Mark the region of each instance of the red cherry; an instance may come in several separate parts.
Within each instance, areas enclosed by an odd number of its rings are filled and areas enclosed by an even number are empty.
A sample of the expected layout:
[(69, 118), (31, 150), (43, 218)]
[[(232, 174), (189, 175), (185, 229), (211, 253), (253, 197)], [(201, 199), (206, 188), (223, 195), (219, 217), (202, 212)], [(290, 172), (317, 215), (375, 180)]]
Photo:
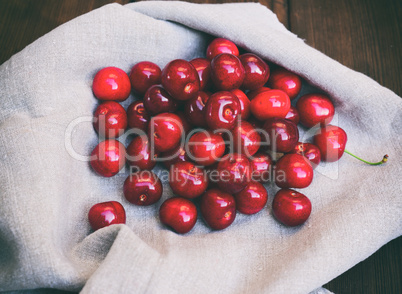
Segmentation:
[(197, 58), (190, 61), (190, 62), (194, 67), (196, 70), (198, 74), (200, 83), (200, 91), (208, 90), (211, 86), (212, 85), (211, 78), (210, 79), (211, 74), (210, 61), (204, 58)]
[(177, 162), (181, 162), (188, 161), (189, 159), (186, 152), (185, 147), (180, 144), (175, 148), (166, 152), (164, 152), (160, 154), (159, 159), (162, 161), (166, 168), (170, 170), (171, 166)]
[(99, 135), (105, 138), (115, 138), (121, 136), (124, 132), (127, 126), (127, 115), (125, 110), (119, 103), (112, 101), (107, 101), (100, 104), (95, 111), (94, 116), (94, 122), (93, 124), (95, 129)]
[(172, 149), (179, 145), (182, 137), (184, 133), (183, 125), (181, 119), (176, 114), (170, 113), (161, 113), (151, 119), (149, 126), (149, 137), (153, 139), (154, 147), (157, 152), (164, 152)]
[(178, 106), (177, 103), (167, 92), (161, 85), (152, 85), (146, 92), (143, 99), (144, 106), (150, 115), (155, 115), (160, 113), (169, 112), (175, 112)]
[(161, 223), (173, 229), (177, 233), (184, 234), (190, 231), (194, 226), (197, 220), (197, 211), (196, 207), (190, 200), (178, 197), (174, 197), (166, 200), (161, 206), (159, 210), (159, 216)]
[(331, 101), (328, 97), (322, 94), (308, 94), (301, 97), (300, 98), (297, 103), (296, 106), (300, 116), (300, 121), (306, 128), (311, 128), (319, 124), (323, 125), (328, 124), (332, 121), (335, 111), (334, 106)]
[(250, 181), (252, 172), (250, 162), (246, 156), (242, 154), (235, 153), (231, 153), (224, 156), (218, 164), (217, 170), (219, 174), (218, 185), (221, 189), (230, 193), (237, 193), (244, 189)]
[(199, 127), (207, 127), (205, 111), (205, 106), (209, 98), (209, 96), (206, 92), (200, 91), (199, 91), (196, 97), (193, 98), (187, 101), (185, 105), (184, 112), (186, 116), (188, 121), (193, 125)]
[(292, 100), (297, 97), (301, 89), (302, 85), (301, 78), (297, 75), (283, 68), (277, 68), (272, 71), (268, 81), (268, 86), (274, 89), (278, 89), (284, 91), (289, 97)]
[(203, 194), (201, 198), (200, 208), (202, 216), (208, 226), (215, 230), (221, 230), (226, 228), (232, 224), (235, 219), (236, 215), (236, 207), (235, 200), (233, 196), (221, 190), (215, 189), (210, 189)]
[(250, 101), (253, 99), (259, 94), (266, 91), (273, 90), (270, 88), (266, 87), (262, 87), (255, 90), (251, 91), (249, 91), (247, 95)]
[(188, 134), (192, 129), (193, 128), (192, 126), (186, 117), (186, 116), (183, 111), (177, 111), (175, 114), (179, 117), (182, 124), (184, 134)]
[(196, 166), (192, 163), (188, 162), (178, 162), (173, 165), (170, 170), (169, 179), (169, 183), (173, 193), (177, 195), (188, 199), (192, 199), (198, 197), (204, 193), (208, 186), (208, 180), (205, 171), (201, 168)]
[(195, 96), (200, 89), (200, 83), (197, 70), (190, 64), (187, 60), (177, 59), (172, 61), (166, 65), (162, 72), (162, 85), (166, 90), (174, 99), (181, 100), (186, 100), (190, 99)]
[(233, 150), (238, 153), (242, 153), (249, 157), (255, 154), (259, 150), (261, 142), (261, 138), (259, 134), (255, 128), (251, 124), (246, 121), (240, 121), (235, 127), (232, 131), (233, 143)]
[(300, 120), (300, 116), (298, 111), (297, 110), (294, 106), (291, 106), (288, 113), (286, 114), (285, 119), (287, 119), (291, 121), (296, 125), (298, 124)]
[(147, 61), (143, 61), (134, 65), (131, 70), (129, 78), (130, 78), (132, 88), (134, 91), (142, 96), (152, 86), (161, 83), (161, 70), (159, 66), (154, 63)]
[(230, 130), (234, 127), (240, 114), (240, 104), (239, 100), (235, 95), (230, 92), (226, 91), (220, 91), (222, 92), (217, 92), (210, 96), (206, 104), (205, 109), (205, 116), (208, 127), (213, 130), (222, 129), (226, 129)]
[(191, 136), (187, 144), (188, 155), (191, 160), (201, 165), (207, 166), (213, 164), (221, 157), (222, 157), (225, 151), (225, 143), (221, 135), (206, 131), (201, 131), (203, 132), (198, 132)]
[(124, 208), (119, 202), (115, 201), (110, 201), (108, 202), (104, 202), (93, 205), (90, 209), (88, 213), (88, 219), (91, 226), (93, 230), (97, 230), (104, 227), (115, 224), (125, 224), (126, 220), (126, 216)]
[(245, 71), (243, 66), (239, 58), (232, 54), (222, 53), (213, 58), (211, 62), (211, 77), (212, 81), (217, 89), (223, 91), (227, 91), (238, 88), (242, 85), (245, 77)]
[(321, 160), (329, 162), (334, 162), (340, 159), (345, 151), (345, 147), (347, 142), (347, 135), (345, 131), (341, 128), (337, 126), (331, 125), (327, 125), (327, 126), (320, 128), (314, 137), (314, 143), (319, 149), (321, 153)]
[(267, 91), (264, 91), (258, 94), (251, 100), (250, 107), (251, 113), (259, 120), (263, 121), (273, 117), (277, 117), (284, 118), (289, 111), (291, 105), (290, 100), (287, 94), (280, 90), (271, 90)]
[(271, 178), (271, 171), (273, 163), (272, 159), (269, 154), (263, 153), (258, 152), (250, 158), (252, 173), (251, 179), (254, 181), (258, 181), (265, 182), (269, 181)]
[(267, 136), (267, 145), (269, 149), (276, 152), (285, 153), (292, 151), (296, 145), (299, 139), (299, 132), (297, 127), (292, 121), (281, 118), (271, 118), (266, 121), (263, 127), (265, 131), (264, 135)]
[(236, 207), (239, 212), (249, 215), (254, 214), (262, 210), (265, 206), (267, 202), (268, 198), (268, 194), (266, 189), (261, 183), (257, 182), (250, 182), (243, 190), (235, 195)]
[(247, 53), (240, 55), (239, 59), (240, 59), (243, 66), (245, 70), (245, 77), (241, 87), (246, 90), (255, 90), (261, 88), (267, 82), (270, 75), (270, 68), (261, 58), (254, 54), (250, 53)]
[(116, 140), (111, 139), (100, 142), (92, 151), (90, 159), (90, 163), (94, 171), (100, 175), (106, 177), (111, 177), (115, 175), (124, 167), (125, 163), (126, 150), (123, 144)]
[(296, 153), (305, 156), (310, 162), (314, 170), (314, 168), (320, 163), (321, 159), (321, 153), (319, 149), (316, 145), (310, 143), (306, 143), (298, 142), (295, 147), (293, 151), (290, 152), (292, 153)]
[(236, 56), (239, 56), (239, 52), (238, 48), (232, 41), (222, 38), (216, 38), (211, 42), (207, 48), (206, 54), (207, 60), (211, 60), (216, 56), (222, 53), (227, 53), (232, 54)]
[(272, 211), (277, 220), (287, 226), (297, 226), (302, 224), (309, 218), (312, 208), (310, 200), (303, 194), (299, 192), (295, 191), (291, 189), (280, 189), (276, 194), (273, 201), (272, 206)]
[(297, 154), (286, 154), (277, 161), (275, 168), (275, 182), (278, 187), (283, 188), (304, 188), (310, 185), (313, 179), (313, 169), (308, 159), (301, 155)]
[(241, 90), (237, 89), (236, 89), (229, 91), (232, 93), (239, 99), (240, 105), (240, 109), (241, 119), (246, 120), (249, 118), (250, 114), (250, 101), (246, 94)]
[(92, 87), (94, 95), (100, 100), (108, 100), (123, 101), (127, 99), (130, 94), (131, 88), (130, 80), (127, 74), (122, 70), (116, 67), (106, 67), (97, 72), (94, 78)]
[(127, 114), (128, 124), (129, 128), (137, 129), (141, 130), (145, 132), (147, 131), (150, 118), (149, 114), (148, 113), (143, 104), (143, 101), (135, 101), (127, 107)]
[(151, 143), (146, 135), (142, 135), (134, 138), (128, 146), (127, 149), (127, 160), (129, 164), (132, 168), (136, 168), (142, 170), (149, 170), (153, 169), (156, 164), (156, 154), (153, 152), (151, 152)]
[(162, 195), (163, 189), (162, 184), (160, 180), (153, 172), (149, 171), (140, 171), (129, 175), (126, 179), (123, 186), (123, 192), (125, 197), (130, 203), (141, 206), (146, 206), (151, 205), (159, 201)]

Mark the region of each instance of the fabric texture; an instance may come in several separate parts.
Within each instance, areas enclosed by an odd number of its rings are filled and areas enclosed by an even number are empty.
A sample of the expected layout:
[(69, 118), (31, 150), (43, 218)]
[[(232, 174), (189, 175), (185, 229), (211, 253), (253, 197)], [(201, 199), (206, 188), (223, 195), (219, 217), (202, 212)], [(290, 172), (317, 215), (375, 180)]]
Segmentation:
[[(402, 99), (364, 75), (349, 69), (307, 45), (284, 27), (272, 12), (260, 4), (240, 4), (202, 5), (183, 2), (139, 2), (123, 6), (111, 4), (74, 19), (45, 35), (3, 64), (0, 70), (0, 291), (42, 288), (53, 288), (90, 293), (308, 293), (318, 288), (315, 293), (327, 293), (321, 286), (372, 254), (383, 245), (402, 234), (401, 165)], [(90, 121), (98, 102), (92, 94), (91, 85), (94, 74), (105, 66), (117, 66), (128, 72), (135, 63), (145, 60), (156, 62), (161, 68), (171, 60), (178, 58), (189, 60), (203, 56), (212, 35), (228, 38), (244, 48), (297, 73), (314, 86), (329, 94), (335, 104), (337, 115), (334, 122), (348, 133), (347, 149), (364, 157), (375, 160), (388, 152), (390, 159), (386, 165), (371, 167), (345, 155), (339, 162), (321, 165), (316, 171), (312, 185), (301, 191), (311, 199), (313, 210), (308, 222), (299, 228), (288, 228), (278, 223), (272, 215), (271, 204), (277, 188), (267, 184), (269, 199), (266, 209), (253, 216), (238, 215), (233, 225), (222, 231), (212, 231), (200, 219), (191, 232), (185, 235), (178, 235), (161, 225), (156, 214), (162, 201), (151, 207), (137, 207), (124, 200), (122, 185), (128, 174), (127, 170), (111, 178), (103, 178), (95, 174), (84, 159), (99, 141)], [(92, 233), (87, 218), (88, 210), (93, 204), (116, 199), (125, 206), (128, 224), (112, 226)], [(169, 185), (165, 182), (163, 200), (172, 195)], [(300, 140), (307, 140), (311, 134), (306, 130)], [(123, 105), (127, 106), (134, 100), (131, 96)]]

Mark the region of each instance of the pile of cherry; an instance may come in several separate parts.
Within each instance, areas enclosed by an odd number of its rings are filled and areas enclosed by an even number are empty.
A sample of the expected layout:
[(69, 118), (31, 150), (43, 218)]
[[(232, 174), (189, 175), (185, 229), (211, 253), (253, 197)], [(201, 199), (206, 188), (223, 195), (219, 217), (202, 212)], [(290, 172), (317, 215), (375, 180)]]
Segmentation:
[[(101, 176), (110, 177), (116, 174), (128, 163), (130, 171), (123, 188), (125, 198), (132, 204), (144, 206), (156, 204), (161, 198), (164, 189), (157, 175), (151, 171), (159, 159), (169, 171), (169, 184), (175, 196), (169, 198), (162, 203), (159, 210), (159, 220), (178, 233), (187, 233), (193, 228), (197, 220), (197, 206), (193, 203), (198, 202), (203, 221), (212, 229), (221, 230), (232, 224), (238, 212), (245, 214), (255, 214), (265, 207), (269, 195), (263, 184), (272, 180), (280, 189), (273, 198), (272, 211), (276, 219), (288, 226), (296, 226), (306, 222), (311, 212), (311, 202), (305, 195), (291, 188), (304, 188), (310, 185), (313, 179), (313, 170), (322, 160), (330, 162), (338, 160), (344, 154), (347, 137), (345, 131), (339, 127), (329, 124), (334, 116), (334, 106), (329, 97), (318, 93), (311, 93), (300, 97), (293, 107), (290, 102), (299, 95), (302, 84), (300, 76), (278, 66), (273, 69), (261, 58), (251, 53), (240, 54), (236, 45), (229, 40), (218, 38), (211, 42), (207, 49), (206, 58), (197, 58), (188, 62), (181, 59), (173, 60), (161, 70), (158, 65), (148, 61), (140, 62), (134, 65), (129, 75), (119, 68), (109, 67), (101, 69), (95, 76), (93, 82), (93, 93), (101, 102), (94, 114), (94, 128), (104, 139), (92, 151), (90, 165)], [(116, 223), (125, 223), (125, 210), (118, 201), (110, 201), (93, 205), (88, 214), (90, 224), (94, 230)], [(305, 127), (317, 129), (312, 143), (299, 142), (298, 123)], [(137, 134), (127, 148), (115, 138), (130, 130)], [(143, 100), (134, 101), (126, 110), (118, 103), (127, 99), (132, 91)]]

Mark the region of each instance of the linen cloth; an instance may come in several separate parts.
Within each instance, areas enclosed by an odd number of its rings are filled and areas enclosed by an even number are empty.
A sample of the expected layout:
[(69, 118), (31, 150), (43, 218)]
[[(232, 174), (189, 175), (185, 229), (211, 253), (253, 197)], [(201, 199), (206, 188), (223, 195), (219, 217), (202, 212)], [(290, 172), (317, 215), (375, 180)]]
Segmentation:
[[(74, 19), (50, 32), (0, 66), (0, 291), (42, 288), (53, 288), (91, 293), (307, 293), (314, 290), (325, 293), (321, 286), (370, 255), (402, 232), (401, 167), (402, 99), (364, 75), (349, 69), (307, 45), (284, 27), (270, 10), (257, 3), (212, 5), (181, 2), (140, 2), (123, 6), (111, 4)], [(222, 231), (211, 231), (200, 219), (191, 232), (185, 235), (178, 235), (161, 225), (156, 214), (162, 201), (151, 207), (137, 207), (124, 200), (122, 185), (128, 174), (127, 170), (111, 178), (102, 178), (93, 172), (84, 158), (99, 141), (90, 121), (98, 102), (91, 92), (92, 77), (101, 67), (116, 66), (128, 72), (135, 63), (145, 60), (156, 62), (161, 68), (173, 58), (190, 59), (203, 56), (211, 36), (227, 37), (243, 48), (298, 73), (307, 81), (330, 95), (336, 107), (335, 123), (345, 129), (349, 138), (347, 148), (363, 157), (377, 159), (387, 152), (391, 158), (387, 164), (375, 167), (368, 166), (346, 155), (339, 162), (321, 165), (316, 171), (312, 185), (302, 190), (311, 200), (313, 209), (309, 220), (301, 227), (289, 228), (278, 223), (272, 215), (271, 203), (277, 188), (267, 184), (269, 199), (266, 209), (253, 216), (238, 215), (233, 225)], [(126, 209), (128, 224), (111, 226), (92, 233), (86, 214), (93, 204), (110, 200), (120, 201)], [(169, 185), (165, 181), (163, 200), (171, 196)], [(132, 96), (123, 105), (134, 101)], [(308, 130), (301, 139), (308, 139)]]

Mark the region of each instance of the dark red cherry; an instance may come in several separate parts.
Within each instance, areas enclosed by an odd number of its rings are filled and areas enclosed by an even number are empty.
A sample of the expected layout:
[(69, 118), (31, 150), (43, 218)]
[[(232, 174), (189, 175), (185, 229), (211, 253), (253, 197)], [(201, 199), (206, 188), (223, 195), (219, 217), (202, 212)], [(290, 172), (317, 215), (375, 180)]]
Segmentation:
[(150, 118), (150, 116), (145, 108), (143, 104), (143, 101), (135, 101), (127, 107), (127, 114), (128, 124), (129, 128), (142, 130), (142, 131), (146, 132), (147, 131)]
[(144, 106), (150, 115), (155, 115), (160, 113), (169, 112), (175, 112), (178, 106), (177, 103), (167, 92), (161, 85), (152, 85), (146, 92), (143, 99)]
[(306, 127), (311, 128), (317, 125), (324, 125), (328, 124), (332, 121), (335, 111), (334, 106), (331, 101), (326, 95), (320, 94), (308, 94), (301, 97), (300, 98), (297, 103), (296, 106), (300, 116), (300, 123)]
[(125, 160), (126, 152), (124, 145), (116, 140), (110, 139), (101, 142), (95, 147), (91, 153), (90, 163), (94, 171), (100, 175), (106, 177), (111, 177), (115, 175), (123, 168), (125, 164)]
[(247, 94), (247, 95), (250, 101), (253, 99), (259, 94), (266, 91), (273, 90), (270, 88), (266, 87), (262, 87), (255, 90), (251, 91), (250, 90)]
[(156, 164), (156, 155), (151, 149), (151, 143), (146, 135), (142, 135), (134, 138), (128, 146), (127, 149), (127, 160), (132, 169), (133, 168), (143, 170), (149, 170), (153, 169)]
[(126, 216), (124, 208), (119, 202), (115, 201), (110, 201), (106, 202), (98, 203), (91, 207), (88, 213), (88, 218), (90, 225), (93, 230), (97, 230), (104, 227), (115, 224), (125, 224), (126, 220)]
[(262, 210), (265, 206), (267, 202), (268, 198), (268, 194), (266, 189), (261, 183), (257, 182), (250, 182), (243, 190), (235, 195), (236, 208), (241, 213), (249, 215), (254, 214)]
[(271, 172), (273, 164), (272, 158), (271, 158), (269, 154), (259, 152), (255, 154), (249, 159), (251, 164), (252, 174), (251, 178), (254, 182), (255, 181), (267, 182), (271, 180)]
[(239, 52), (238, 48), (232, 41), (222, 38), (216, 38), (211, 42), (207, 48), (206, 54), (207, 60), (211, 60), (216, 56), (222, 53), (227, 53), (232, 54), (236, 56), (239, 56)]
[(293, 151), (290, 152), (292, 153), (296, 153), (305, 156), (310, 162), (314, 170), (314, 168), (320, 163), (321, 159), (321, 153), (319, 149), (316, 145), (310, 143), (306, 143), (298, 142), (295, 147)]
[(239, 88), (242, 84), (244, 80), (245, 76), (245, 71), (243, 66), (239, 58), (231, 54), (223, 53), (213, 58), (211, 62), (211, 78), (213, 83), (217, 89), (223, 91), (227, 91)]
[(192, 124), (189, 122), (184, 112), (182, 111), (178, 111), (175, 113), (181, 120), (181, 121), (183, 129), (184, 134), (188, 134), (193, 128)]
[(196, 207), (190, 200), (178, 197), (172, 197), (163, 202), (159, 210), (159, 216), (161, 223), (173, 229), (177, 233), (184, 234), (190, 231), (194, 226), (197, 220), (197, 211)]
[(207, 131), (201, 131), (192, 135), (187, 144), (188, 155), (190, 159), (198, 164), (202, 165), (207, 166), (214, 164), (218, 159), (222, 157), (225, 151), (225, 143), (221, 135), (217, 134)]
[(179, 145), (181, 140), (184, 133), (183, 125), (181, 119), (176, 114), (170, 113), (161, 113), (151, 119), (149, 126), (149, 136), (153, 142), (154, 147), (156, 152), (164, 152), (172, 149)]
[(298, 113), (297, 109), (293, 106), (291, 106), (289, 110), (289, 111), (285, 117), (285, 119), (287, 119), (291, 121), (296, 125), (299, 123), (300, 119), (299, 113)]
[(310, 185), (313, 179), (313, 169), (308, 159), (301, 155), (297, 154), (286, 154), (280, 158), (277, 162), (275, 166), (275, 182), (278, 187), (283, 188), (304, 188)]
[(276, 194), (273, 200), (272, 207), (272, 211), (276, 219), (286, 226), (297, 226), (303, 224), (309, 217), (311, 212), (312, 206), (310, 200), (303, 194), (294, 190), (290, 189), (280, 189)]
[(106, 67), (97, 72), (94, 78), (92, 87), (94, 95), (100, 100), (106, 100), (123, 101), (127, 99), (130, 94), (131, 88), (130, 80), (128, 76), (124, 71), (119, 68), (115, 67)]
[(162, 161), (165, 167), (170, 170), (171, 166), (176, 163), (179, 162), (189, 161), (185, 148), (183, 145), (179, 144), (178, 146), (173, 149), (166, 152), (161, 153), (159, 157), (158, 157), (160, 161)]
[(250, 181), (252, 173), (250, 161), (245, 155), (236, 153), (231, 153), (224, 156), (220, 161), (217, 168), (219, 175), (218, 185), (220, 189), (229, 193), (237, 193), (244, 189)]
[(200, 83), (197, 70), (187, 61), (182, 59), (176, 59), (167, 64), (164, 68), (162, 72), (162, 85), (173, 98), (179, 100), (188, 100), (194, 97), (200, 89)]
[(226, 91), (220, 91), (222, 92), (217, 92), (211, 95), (206, 104), (205, 109), (205, 116), (208, 127), (213, 130), (222, 129), (233, 129), (235, 125), (240, 114), (240, 104), (239, 100), (235, 95), (230, 92)]
[(99, 135), (105, 138), (115, 138), (121, 136), (124, 132), (127, 126), (127, 115), (125, 109), (118, 103), (114, 101), (107, 101), (100, 104), (95, 111), (94, 116), (94, 122), (93, 124), (95, 129)]
[(125, 197), (130, 203), (141, 206), (146, 206), (151, 205), (159, 201), (162, 195), (163, 187), (161, 182), (157, 175), (150, 171), (139, 171), (129, 175), (126, 179), (123, 186), (123, 192)]
[(236, 215), (236, 207), (235, 200), (233, 196), (221, 190), (217, 189), (210, 189), (204, 193), (201, 197), (201, 201), (200, 206), (201, 213), (204, 220), (208, 226), (215, 230), (221, 230), (226, 228), (232, 224), (235, 219)]
[(264, 91), (258, 94), (251, 100), (250, 107), (251, 113), (259, 120), (263, 121), (273, 117), (285, 118), (291, 106), (289, 97), (286, 93), (280, 90), (271, 90), (267, 91)]
[(171, 167), (169, 177), (169, 183), (173, 193), (177, 195), (188, 199), (192, 199), (198, 197), (204, 193), (208, 186), (208, 179), (204, 169), (196, 166), (192, 163), (188, 162), (177, 162)]
[(319, 149), (321, 153), (321, 158), (323, 161), (332, 162), (339, 160), (342, 156), (344, 152), (347, 141), (347, 135), (345, 131), (341, 128), (337, 126), (331, 125), (326, 126), (319, 129), (314, 137), (314, 143)]
[(251, 124), (246, 121), (240, 121), (235, 127), (232, 131), (233, 144), (233, 148), (234, 152), (238, 153), (242, 153), (249, 157), (255, 154), (259, 150), (261, 143), (261, 138), (259, 134), (255, 128)]
[(159, 66), (154, 63), (147, 61), (143, 61), (134, 65), (131, 70), (130, 75), (131, 86), (134, 91), (142, 97), (145, 93), (151, 86), (156, 85), (161, 83), (161, 70)]
[(250, 101), (247, 96), (243, 91), (238, 89), (235, 89), (230, 91), (232, 93), (239, 99), (240, 105), (240, 109), (241, 119), (246, 120), (249, 118), (250, 114)]
[(289, 97), (292, 100), (297, 97), (302, 87), (302, 83), (301, 79), (298, 75), (291, 72), (283, 68), (277, 68), (272, 71), (268, 81), (268, 86), (274, 89), (278, 89), (284, 91)]
[[(294, 123), (289, 120), (282, 118), (271, 118), (266, 121), (263, 128), (265, 131), (264, 136), (267, 136), (266, 140), (268, 148), (273, 151), (282, 153), (286, 153), (292, 151), (298, 142), (299, 138), (299, 132), (297, 127)], [(262, 140), (266, 139), (263, 136)]]
[(206, 92), (200, 91), (199, 91), (196, 97), (193, 98), (187, 101), (185, 105), (184, 112), (188, 121), (193, 125), (199, 127), (207, 127), (205, 111), (205, 106), (209, 98), (209, 96)]
[(239, 58), (245, 70), (245, 77), (241, 87), (246, 90), (255, 90), (260, 88), (264, 86), (268, 79), (270, 75), (270, 68), (261, 58), (254, 54), (250, 53), (246, 53), (239, 56)]
[(210, 77), (211, 75), (210, 61), (204, 58), (197, 58), (192, 60), (189, 62), (193, 65), (197, 72), (199, 77), (200, 85), (200, 91), (208, 90), (212, 85), (212, 82)]

